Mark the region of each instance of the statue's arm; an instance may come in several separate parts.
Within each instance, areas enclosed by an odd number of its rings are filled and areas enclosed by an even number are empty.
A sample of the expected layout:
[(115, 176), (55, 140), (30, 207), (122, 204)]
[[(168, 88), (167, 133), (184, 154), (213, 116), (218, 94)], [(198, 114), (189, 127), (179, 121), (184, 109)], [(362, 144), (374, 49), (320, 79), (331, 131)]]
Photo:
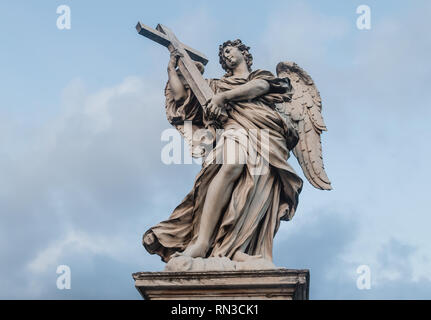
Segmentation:
[(225, 103), (231, 101), (241, 101), (250, 100), (265, 94), (269, 92), (270, 88), (270, 84), (266, 80), (260, 79), (255, 79), (243, 85), (237, 87), (231, 90), (226, 91), (220, 94), (224, 100)]
[(208, 111), (213, 114), (217, 117), (220, 116), (222, 108), (230, 101), (244, 101), (251, 100), (267, 93), (270, 91), (270, 85), (267, 80), (259, 79), (255, 79), (248, 82), (233, 89), (216, 94), (212, 99), (208, 105)]
[(177, 67), (178, 57), (175, 53), (171, 53), (171, 55), (167, 70), (168, 72), (168, 84), (172, 92), (174, 100), (177, 102), (184, 100), (187, 96), (186, 90), (178, 75), (176, 68)]

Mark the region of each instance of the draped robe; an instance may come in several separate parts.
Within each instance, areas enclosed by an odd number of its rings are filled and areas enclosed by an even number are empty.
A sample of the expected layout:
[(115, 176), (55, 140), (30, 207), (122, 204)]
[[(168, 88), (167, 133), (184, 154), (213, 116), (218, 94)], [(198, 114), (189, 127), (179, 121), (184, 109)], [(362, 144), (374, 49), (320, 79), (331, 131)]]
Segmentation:
[[(255, 79), (265, 79), (270, 85), (269, 92), (249, 101), (229, 102), (228, 119), (224, 124), (222, 137), (206, 157), (201, 170), (196, 177), (193, 189), (175, 209), (168, 219), (149, 229), (144, 235), (152, 234), (154, 238), (153, 244), (143, 243), (148, 252), (159, 255), (166, 263), (173, 253), (184, 250), (188, 245), (196, 241), (203, 209), (208, 188), (212, 180), (217, 174), (223, 164), (216, 161), (223, 153), (223, 143), (233, 145), (246, 160), (243, 171), (233, 187), (229, 202), (222, 212), (212, 235), (206, 257), (225, 257), (232, 258), (237, 251), (252, 255), (260, 255), (264, 258), (272, 261), (273, 240), (282, 220), (290, 220), (295, 212), (302, 187), (302, 180), (287, 162), (289, 152), (295, 145), (298, 139), (295, 131), (290, 128), (274, 108), (276, 103), (281, 103), (289, 98), (290, 86), (286, 80), (274, 77), (270, 71), (257, 70), (249, 74), (248, 79), (233, 77), (207, 80), (215, 94), (232, 89)], [(166, 101), (166, 110), (168, 121), (184, 135), (184, 121), (192, 121), (194, 130), (206, 127), (202, 108), (190, 89), (186, 86), (187, 97), (182, 102), (175, 102), (168, 84), (165, 89)], [(264, 169), (259, 172), (255, 170), (257, 166)], [(252, 154), (254, 161), (249, 161)]]

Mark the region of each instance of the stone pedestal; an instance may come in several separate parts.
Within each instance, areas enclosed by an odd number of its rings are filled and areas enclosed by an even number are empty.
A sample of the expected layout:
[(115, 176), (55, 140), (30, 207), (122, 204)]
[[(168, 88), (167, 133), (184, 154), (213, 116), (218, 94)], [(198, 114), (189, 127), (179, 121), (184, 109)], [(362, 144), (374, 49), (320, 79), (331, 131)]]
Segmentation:
[(153, 300), (198, 300), (202, 299), (209, 300), (214, 300), (223, 299), (227, 300), (238, 299), (261, 299), (308, 300), (309, 296), (309, 270), (277, 269), (272, 270), (250, 271), (217, 271), (195, 272), (142, 272), (134, 273), (135, 286), (144, 299)]

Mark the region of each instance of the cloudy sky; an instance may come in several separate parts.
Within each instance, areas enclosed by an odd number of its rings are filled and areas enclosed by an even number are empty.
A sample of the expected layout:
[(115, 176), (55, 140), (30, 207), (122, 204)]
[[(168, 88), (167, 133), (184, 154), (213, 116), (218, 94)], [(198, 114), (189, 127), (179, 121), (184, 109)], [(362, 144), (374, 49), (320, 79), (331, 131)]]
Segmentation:
[[(276, 265), (292, 268), (311, 269), (311, 299), (431, 299), (431, 214), (428, 189), (431, 179), (430, 160), (431, 78), (430, 50), (431, 6), (428, 1), (224, 1), (115, 1), (33, 1), (0, 2), (0, 71), (0, 297), (4, 299), (104, 299), (140, 299), (130, 274), (139, 271), (158, 271), (164, 268), (158, 256), (150, 256), (141, 245), (141, 235), (151, 226), (166, 218), (192, 187), (199, 165), (164, 165), (160, 157), (162, 148), (161, 133), (169, 127), (164, 111), (163, 89), (167, 78), (166, 69), (169, 56), (166, 49), (137, 34), (134, 28), (138, 20), (150, 26), (162, 23), (170, 27), (183, 42), (205, 53), (210, 60), (204, 75), (209, 78), (220, 77), (223, 73), (218, 63), (218, 45), (228, 39), (240, 38), (253, 49), (254, 67), (274, 71), (279, 61), (295, 61), (311, 74), (321, 92), (324, 117), (329, 131), (323, 135), (324, 162), (335, 189), (329, 192), (317, 191), (306, 182), (294, 221), (283, 223), (275, 239), (274, 256)], [(57, 290), (58, 265), (69, 265), (72, 274), (71, 290)], [(57, 29), (57, 6), (65, 4), (71, 8), (71, 30)], [(371, 30), (359, 30), (356, 25), (358, 5), (371, 7)], [(357, 268), (363, 264), (370, 269), (371, 285), (370, 290), (359, 290)], [(300, 172), (292, 157), (289, 162)]]

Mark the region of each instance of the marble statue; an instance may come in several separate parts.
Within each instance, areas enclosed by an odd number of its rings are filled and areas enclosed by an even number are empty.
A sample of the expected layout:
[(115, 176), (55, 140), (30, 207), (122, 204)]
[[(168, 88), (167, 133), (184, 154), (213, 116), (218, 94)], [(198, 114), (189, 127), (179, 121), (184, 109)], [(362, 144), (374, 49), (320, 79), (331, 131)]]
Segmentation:
[[(321, 112), (322, 105), (320, 95), (311, 77), (294, 62), (279, 62), (276, 68), (277, 77), (267, 70), (252, 69), (253, 58), (249, 48), (241, 40), (225, 41), (219, 48), (219, 62), (226, 73), (219, 79), (204, 79), (202, 75), (207, 59), (199, 52), (181, 43), (167, 27), (160, 25), (154, 30), (140, 23), (137, 27), (139, 33), (167, 47), (171, 53), (168, 65), (168, 82), (165, 90), (167, 119), (184, 137), (189, 144), (194, 156), (203, 158), (203, 164), (192, 189), (167, 219), (152, 227), (144, 234), (143, 245), (149, 253), (159, 255), (167, 264), (166, 271), (224, 270), (265, 269), (274, 268), (272, 251), (274, 238), (282, 220), (290, 220), (294, 216), (303, 182), (287, 162), (291, 151), (297, 159), (307, 180), (317, 189), (330, 190), (331, 184), (324, 170), (320, 135), (326, 129)], [(184, 122), (191, 123), (193, 131), (206, 130), (205, 140), (186, 133)]]

